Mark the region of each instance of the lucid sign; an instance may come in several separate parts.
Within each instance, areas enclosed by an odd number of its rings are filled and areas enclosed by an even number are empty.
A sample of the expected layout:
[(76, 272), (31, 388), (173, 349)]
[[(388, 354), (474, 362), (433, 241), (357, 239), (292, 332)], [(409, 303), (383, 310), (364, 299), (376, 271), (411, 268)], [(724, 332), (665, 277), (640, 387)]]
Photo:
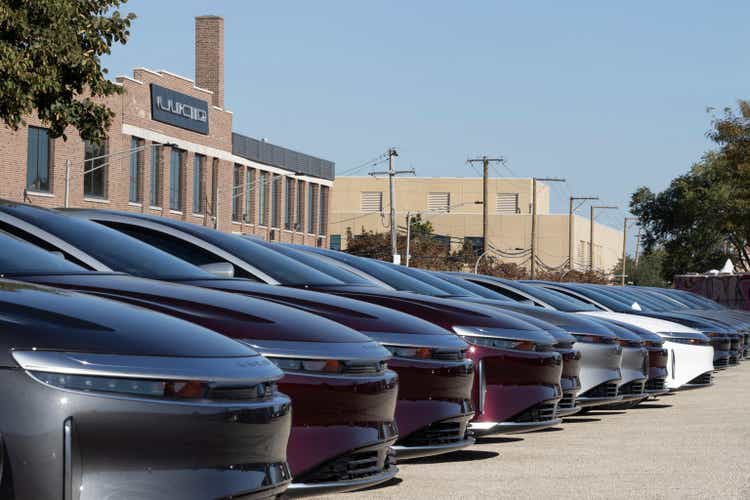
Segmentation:
[(209, 131), (208, 122), (208, 102), (153, 84), (151, 84), (151, 109), (152, 119), (172, 125), (207, 135)]

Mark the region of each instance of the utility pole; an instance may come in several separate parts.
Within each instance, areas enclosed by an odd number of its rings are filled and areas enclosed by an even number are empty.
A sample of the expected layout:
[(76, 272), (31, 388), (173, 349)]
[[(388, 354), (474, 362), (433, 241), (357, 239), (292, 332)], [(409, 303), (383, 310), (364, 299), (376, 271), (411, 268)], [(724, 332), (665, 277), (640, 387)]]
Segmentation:
[(530, 275), (531, 280), (535, 280), (536, 268), (536, 223), (537, 201), (537, 182), (565, 182), (565, 179), (557, 178), (542, 178), (532, 177), (532, 203), (531, 226), (531, 252)]
[(634, 267), (637, 268), (638, 266), (639, 261), (640, 249), (641, 233), (642, 229), (640, 225), (638, 228), (638, 232), (636, 238), (636, 245), (635, 254)]
[(372, 176), (383, 175), (388, 175), (389, 177), (390, 216), (391, 250), (393, 264), (400, 264), (400, 256), (397, 249), (397, 229), (396, 220), (395, 197), (395, 177), (399, 175), (406, 174), (415, 175), (414, 169), (400, 171), (396, 171), (394, 165), (394, 158), (398, 156), (397, 148), (389, 148), (387, 154), (389, 161), (389, 168), (387, 172), (371, 172), (368, 174)]
[(623, 242), (622, 259), (621, 286), (625, 287), (626, 267), (626, 249), (627, 235), (628, 221), (636, 221), (639, 219), (635, 217), (625, 217), (623, 225)]
[(490, 162), (504, 163), (505, 159), (502, 157), (494, 158), (483, 156), (480, 158), (467, 159), (468, 164), (478, 163), (481, 162), (483, 166), (483, 219), (482, 232), (483, 244), (482, 253), (486, 253), (488, 249), (488, 209), (489, 205), (488, 198), (488, 188), (489, 166)]
[(592, 272), (594, 271), (594, 244), (595, 210), (600, 209), (617, 209), (617, 206), (593, 206), (593, 204), (590, 208), (590, 236), (589, 249), (590, 253), (589, 258), (589, 271)]
[(595, 201), (600, 199), (597, 197), (577, 197), (571, 196), (569, 199), (569, 264), (569, 273), (574, 270), (574, 217), (575, 211), (577, 207), (574, 208), (574, 202), (579, 201), (583, 202), (588, 201)]

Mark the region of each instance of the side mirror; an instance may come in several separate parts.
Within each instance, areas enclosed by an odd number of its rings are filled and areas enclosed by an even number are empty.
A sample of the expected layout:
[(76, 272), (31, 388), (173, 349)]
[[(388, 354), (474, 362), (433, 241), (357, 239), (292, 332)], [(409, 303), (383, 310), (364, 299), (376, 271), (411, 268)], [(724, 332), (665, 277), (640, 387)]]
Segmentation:
[(215, 263), (211, 263), (199, 266), (203, 270), (219, 278), (234, 278), (234, 267), (231, 263), (225, 262), (217, 262)]

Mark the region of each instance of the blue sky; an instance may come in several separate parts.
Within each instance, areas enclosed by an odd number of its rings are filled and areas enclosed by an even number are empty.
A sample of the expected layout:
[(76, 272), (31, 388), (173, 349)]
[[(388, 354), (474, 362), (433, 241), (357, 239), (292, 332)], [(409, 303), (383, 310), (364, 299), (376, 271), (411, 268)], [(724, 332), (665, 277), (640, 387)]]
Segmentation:
[[(553, 187), (553, 210), (566, 211), (568, 194), (601, 196), (602, 201), (627, 208), (630, 193), (642, 184), (661, 190), (711, 146), (704, 137), (710, 121), (706, 107), (722, 108), (748, 96), (749, 71), (746, 27), (750, 6), (747, 2), (650, 1), (619, 2), (583, 1), (572, 2), (428, 1), (258, 1), (130, 0), (123, 9), (138, 14), (128, 46), (116, 48), (104, 62), (111, 75), (130, 74), (134, 66), (164, 69), (192, 77), (194, 73), (193, 16), (211, 13), (225, 17), (225, 103), (234, 113), (234, 130), (336, 161), (338, 172), (350, 169), (394, 146), (400, 148), (399, 167), (414, 167), (420, 176), (474, 176), (478, 173), (464, 163), (467, 157), (484, 153), (506, 156), (510, 170), (500, 169), (502, 175), (566, 177), (567, 184)], [(602, 214), (601, 221), (621, 228), (623, 211)]]

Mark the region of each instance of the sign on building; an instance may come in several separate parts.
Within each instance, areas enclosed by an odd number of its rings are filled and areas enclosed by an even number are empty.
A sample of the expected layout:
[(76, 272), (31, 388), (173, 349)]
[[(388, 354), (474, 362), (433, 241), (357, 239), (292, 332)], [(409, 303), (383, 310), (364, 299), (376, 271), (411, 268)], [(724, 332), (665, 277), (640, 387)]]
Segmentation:
[(206, 135), (209, 133), (208, 114), (208, 102), (151, 83), (151, 109), (152, 119), (158, 121)]

